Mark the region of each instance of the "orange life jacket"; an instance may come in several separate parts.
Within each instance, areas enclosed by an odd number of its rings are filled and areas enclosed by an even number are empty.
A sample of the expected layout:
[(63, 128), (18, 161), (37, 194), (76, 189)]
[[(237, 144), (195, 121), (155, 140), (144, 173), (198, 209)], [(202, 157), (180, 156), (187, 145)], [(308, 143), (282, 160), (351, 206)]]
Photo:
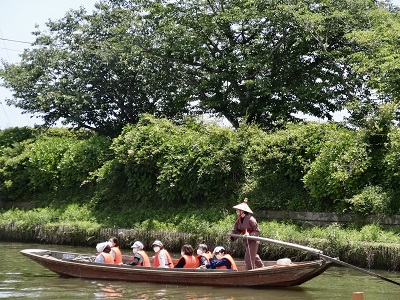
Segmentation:
[(104, 259), (104, 263), (109, 264), (114, 264), (114, 260), (113, 256), (109, 253), (102, 252), (101, 255), (102, 255)]
[[(231, 269), (237, 271), (238, 271), (237, 267), (235, 262), (231, 256), (232, 255), (226, 254), (222, 257), (228, 260), (231, 264)], [(217, 267), (217, 269), (225, 269), (228, 267), (224, 266), (219, 266), (221, 267)]]
[(142, 250), (138, 251), (138, 255), (139, 254), (142, 256), (143, 260), (141, 264), (142, 265), (140, 266), (151, 267), (150, 259), (149, 258), (146, 252)]
[(185, 262), (185, 264), (183, 268), (195, 268), (199, 265), (198, 264), (196, 259), (197, 258), (192, 255), (183, 255), (182, 257), (184, 258)]
[(167, 262), (169, 269), (173, 264), (173, 263), (170, 255), (167, 250), (163, 249), (160, 250), (160, 251), (155, 254), (154, 263), (154, 267), (159, 267), (160, 265), (159, 259), (159, 255), (162, 251), (163, 252), (166, 254), (168, 263)]
[(203, 253), (199, 255), (198, 254), (196, 258), (197, 260), (197, 266), (200, 266), (200, 261), (201, 257), (205, 257), (207, 261), (207, 263), (209, 263), (211, 258), (212, 258), (212, 254), (209, 252), (205, 252), (207, 253)]
[(112, 247), (111, 249), (114, 251), (115, 255), (114, 263), (117, 264), (121, 264), (122, 262), (122, 254), (119, 248), (120, 247)]

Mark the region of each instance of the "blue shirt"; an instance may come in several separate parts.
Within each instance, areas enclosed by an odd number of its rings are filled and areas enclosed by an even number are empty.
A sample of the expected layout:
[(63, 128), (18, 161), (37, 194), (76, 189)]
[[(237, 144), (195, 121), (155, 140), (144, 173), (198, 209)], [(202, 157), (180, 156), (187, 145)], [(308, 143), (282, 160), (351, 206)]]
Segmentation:
[(231, 265), (230, 261), (224, 258), (223, 258), (220, 260), (216, 260), (212, 258), (210, 259), (210, 263), (206, 265), (206, 268), (209, 269), (216, 269), (218, 267), (226, 266), (227, 269), (231, 269)]

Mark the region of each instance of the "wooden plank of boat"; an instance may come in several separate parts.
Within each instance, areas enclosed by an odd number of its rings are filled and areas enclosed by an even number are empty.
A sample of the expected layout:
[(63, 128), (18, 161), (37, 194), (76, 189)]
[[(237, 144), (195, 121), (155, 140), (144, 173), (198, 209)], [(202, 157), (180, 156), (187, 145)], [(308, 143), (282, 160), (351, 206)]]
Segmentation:
[(332, 263), (321, 260), (297, 263), (293, 263), (287, 266), (275, 266), (273, 262), (270, 263), (265, 267), (252, 270), (244, 270), (234, 271), (230, 270), (190, 269), (169, 269), (149, 267), (135, 267), (128, 265), (117, 265), (97, 263), (90, 261), (91, 256), (77, 253), (64, 252), (39, 249), (24, 249), (20, 253), (50, 270), (64, 277), (75, 277), (91, 279), (117, 280), (124, 281), (192, 285), (221, 286), (250, 287), (286, 287), (299, 285), (321, 274), (330, 267)]

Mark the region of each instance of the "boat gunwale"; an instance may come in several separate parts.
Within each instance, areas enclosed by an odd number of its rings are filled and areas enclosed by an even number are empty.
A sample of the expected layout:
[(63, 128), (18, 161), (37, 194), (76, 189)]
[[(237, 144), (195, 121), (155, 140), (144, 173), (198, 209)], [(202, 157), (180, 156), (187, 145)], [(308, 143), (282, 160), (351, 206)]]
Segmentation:
[(96, 267), (104, 267), (108, 269), (114, 269), (121, 270), (119, 269), (136, 270), (147, 270), (149, 271), (154, 270), (158, 272), (162, 271), (165, 272), (192, 273), (190, 272), (199, 273), (209, 273), (238, 274), (242, 275), (244, 273), (265, 273), (265, 271), (278, 270), (282, 271), (311, 266), (317, 264), (321, 265), (329, 263), (321, 259), (322, 260), (318, 260), (302, 262), (296, 262), (287, 266), (269, 266), (248, 270), (238, 270), (238, 271), (222, 269), (202, 269), (170, 268), (147, 267), (141, 266), (134, 266), (123, 264), (118, 265), (85, 261), (63, 258), (57, 258), (49, 255), (34, 253), (40, 251), (44, 251), (52, 253), (65, 253), (89, 257), (93, 255), (88, 255), (79, 253), (60, 251), (56, 251), (41, 249), (24, 249), (20, 251), (23, 255), (31, 257), (37, 257), (43, 260), (47, 260), (55, 262), (58, 261), (63, 264), (66, 263), (74, 265), (83, 265)]

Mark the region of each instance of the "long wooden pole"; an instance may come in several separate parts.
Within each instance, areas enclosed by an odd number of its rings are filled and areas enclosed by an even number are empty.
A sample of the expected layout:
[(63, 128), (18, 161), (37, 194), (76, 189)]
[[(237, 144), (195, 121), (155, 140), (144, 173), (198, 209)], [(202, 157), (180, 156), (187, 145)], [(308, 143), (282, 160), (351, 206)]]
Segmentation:
[(339, 260), (338, 258), (334, 258), (323, 254), (323, 251), (313, 248), (292, 243), (267, 238), (252, 236), (247, 236), (236, 234), (229, 234), (233, 237), (245, 239), (258, 241), (270, 243), (275, 244), (286, 247), (309, 252), (319, 255), (319, 257), (327, 261), (330, 261), (337, 264), (356, 270), (392, 283), (400, 286), (400, 283), (380, 275), (364, 269), (347, 263)]
[(338, 260), (340, 259), (330, 257), (322, 254), (319, 255), (319, 256), (324, 259), (335, 263), (352, 269), (359, 271), (378, 278), (389, 282), (400, 286), (400, 283), (396, 281), (392, 280), (388, 278), (375, 273), (365, 269), (355, 266), (345, 262)]
[(322, 251), (317, 249), (304, 246), (298, 244), (290, 243), (273, 239), (260, 237), (252, 236), (247, 236), (236, 234), (230, 234), (230, 236), (238, 238), (246, 238), (250, 240), (253, 240), (258, 241), (271, 243), (286, 247), (309, 252), (316, 254), (321, 254), (324, 252)]

